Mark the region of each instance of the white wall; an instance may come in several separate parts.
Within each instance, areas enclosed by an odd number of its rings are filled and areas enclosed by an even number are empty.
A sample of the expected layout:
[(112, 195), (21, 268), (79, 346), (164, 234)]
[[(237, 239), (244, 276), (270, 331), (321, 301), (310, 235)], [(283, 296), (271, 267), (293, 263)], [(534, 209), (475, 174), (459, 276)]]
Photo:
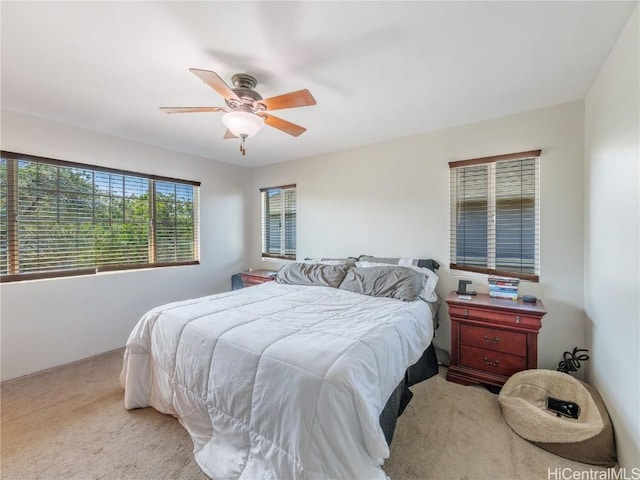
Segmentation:
[[(565, 350), (584, 346), (583, 279), (584, 216), (583, 212), (584, 176), (583, 102), (575, 102), (417, 136), (251, 170), (251, 184), (248, 201), (251, 209), (251, 251), (249, 257), (253, 268), (270, 268), (278, 265), (260, 260), (260, 200), (258, 188), (293, 183), (298, 185), (298, 257), (377, 255), (432, 257), (441, 263), (438, 293), (443, 297), (457, 285), (458, 278), (449, 272), (449, 161), (524, 151), (541, 148), (541, 269), (540, 284), (521, 282), (521, 293), (540, 296), (548, 310), (539, 338), (539, 367), (555, 369)], [(436, 345), (450, 350), (450, 325), (444, 307)], [(488, 292), (486, 275), (464, 275), (474, 280), (473, 289)]]
[(200, 181), (201, 265), (186, 266), (2, 284), (0, 288), (1, 346), (1, 376), (4, 380), (83, 358), (123, 346), (135, 323), (145, 311), (159, 304), (229, 290), (231, 274), (245, 267), (246, 237), (245, 189), (247, 169), (189, 155), (173, 152), (9, 112), (2, 111), (2, 149), (6, 150), (139, 172)]
[(588, 380), (598, 388), (604, 399), (614, 423), (620, 465), (630, 467), (640, 467), (640, 258), (640, 137), (639, 10), (637, 6), (587, 97), (585, 104), (586, 178), (586, 248), (585, 307), (588, 318), (587, 329), (591, 358), (589, 365)]

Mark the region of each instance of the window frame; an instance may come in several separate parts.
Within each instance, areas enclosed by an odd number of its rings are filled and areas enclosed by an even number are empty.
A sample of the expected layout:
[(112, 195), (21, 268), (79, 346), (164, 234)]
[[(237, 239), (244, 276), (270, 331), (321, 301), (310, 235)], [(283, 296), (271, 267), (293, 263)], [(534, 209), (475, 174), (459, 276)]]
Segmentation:
[[(0, 150), (1, 158), (7, 162), (7, 222), (7, 243), (6, 247), (7, 263), (7, 274), (0, 275), (0, 283), (45, 279), (97, 274), (97, 273), (189, 265), (198, 265), (200, 261), (199, 230), (199, 189), (201, 182), (99, 166), (2, 150)], [(148, 214), (149, 232), (147, 247), (149, 251), (149, 262), (141, 263), (107, 264), (57, 270), (47, 270), (19, 273), (19, 245), (18, 232), (19, 228), (18, 205), (19, 188), (18, 183), (18, 165), (20, 161), (32, 162), (60, 167), (80, 169), (91, 172), (94, 177), (96, 173), (102, 173), (141, 178), (149, 182), (149, 210)], [(155, 188), (156, 181), (193, 186), (193, 224), (193, 260), (175, 261), (157, 261), (157, 227), (155, 207), (157, 193)], [(65, 191), (56, 190), (56, 199)], [(95, 196), (95, 185), (92, 195)]]
[[(291, 260), (295, 261), (297, 257), (297, 184), (288, 184), (286, 185), (260, 188), (261, 208), (261, 256), (264, 259), (281, 260)], [(280, 218), (280, 252), (276, 254), (266, 251), (265, 247), (267, 241), (266, 226), (266, 196), (273, 191), (281, 191)], [(286, 240), (288, 237), (287, 232), (286, 213), (286, 201), (284, 193), (287, 190), (293, 190), (295, 194), (295, 201), (294, 205), (296, 213), (295, 226), (295, 230), (293, 233), (293, 237), (296, 244), (293, 249), (293, 253), (287, 253), (287, 244)]]
[[(542, 150), (531, 150), (533, 151), (522, 152), (479, 158), (449, 162), (450, 174), (450, 269), (476, 273), (516, 278), (538, 283), (540, 276), (540, 218), (540, 177), (539, 162)], [(496, 188), (495, 171), (497, 162), (531, 159), (535, 159), (534, 168), (534, 195), (533, 203), (535, 231), (534, 236), (534, 273), (521, 272), (509, 270), (502, 268), (495, 268), (496, 260), (496, 209), (499, 202), (496, 198)], [(456, 234), (457, 219), (459, 212), (458, 207), (459, 203), (455, 185), (454, 177), (460, 169), (487, 164), (487, 204), (486, 208), (487, 222), (487, 238), (486, 267), (459, 263), (455, 261), (457, 257)]]

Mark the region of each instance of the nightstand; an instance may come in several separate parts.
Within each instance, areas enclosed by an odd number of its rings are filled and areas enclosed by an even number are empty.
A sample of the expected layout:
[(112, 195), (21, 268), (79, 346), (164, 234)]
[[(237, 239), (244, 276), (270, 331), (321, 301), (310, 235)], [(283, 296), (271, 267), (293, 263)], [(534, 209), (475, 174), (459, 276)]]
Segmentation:
[(541, 319), (547, 313), (540, 299), (535, 303), (525, 303), (521, 299), (512, 300), (493, 298), (486, 294), (478, 294), (469, 300), (460, 300), (455, 292), (451, 292), (446, 299), (451, 320), (451, 360), (446, 379), (463, 385), (484, 384), (500, 387), (507, 381), (510, 376), (519, 371), (537, 368), (537, 338), (541, 325)]
[(232, 289), (234, 290), (251, 286), (274, 280), (275, 276), (277, 275), (277, 271), (259, 269), (257, 270), (250, 270), (239, 273), (232, 276)]

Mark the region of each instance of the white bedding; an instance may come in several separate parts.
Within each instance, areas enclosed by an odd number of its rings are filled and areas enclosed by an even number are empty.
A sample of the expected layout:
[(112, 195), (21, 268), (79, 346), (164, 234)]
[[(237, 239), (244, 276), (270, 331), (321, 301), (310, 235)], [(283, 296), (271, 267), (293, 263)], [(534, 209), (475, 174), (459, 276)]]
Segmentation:
[(143, 316), (130, 335), (125, 352), (121, 383), (125, 389), (124, 402), (127, 409), (152, 406), (161, 412), (177, 416), (193, 440), (195, 459), (205, 473), (214, 479), (300, 479), (304, 478), (385, 479), (380, 465), (390, 452), (378, 420), (388, 398), (402, 378), (407, 368), (416, 362), (432, 340), (433, 328), (429, 306), (424, 301), (406, 302), (392, 299), (371, 297), (327, 287), (285, 285), (269, 282), (258, 286), (157, 307)]

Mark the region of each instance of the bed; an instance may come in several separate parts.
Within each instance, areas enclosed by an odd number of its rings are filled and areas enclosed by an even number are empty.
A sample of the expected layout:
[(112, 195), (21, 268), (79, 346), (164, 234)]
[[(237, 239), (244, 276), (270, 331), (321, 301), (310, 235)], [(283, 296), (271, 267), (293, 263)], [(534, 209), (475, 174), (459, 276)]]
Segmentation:
[[(209, 477), (216, 479), (386, 478), (382, 466), (388, 455), (396, 418), (411, 397), (407, 387), (438, 372), (431, 344), (438, 301), (424, 301), (427, 284), (407, 267), (371, 264), (367, 269), (345, 264), (291, 264), (280, 271), (276, 281), (234, 291), (165, 305), (153, 309), (141, 318), (127, 341), (121, 378), (126, 409), (152, 407), (163, 413), (176, 416), (193, 440), (195, 461)], [(378, 278), (396, 272), (383, 283)]]

